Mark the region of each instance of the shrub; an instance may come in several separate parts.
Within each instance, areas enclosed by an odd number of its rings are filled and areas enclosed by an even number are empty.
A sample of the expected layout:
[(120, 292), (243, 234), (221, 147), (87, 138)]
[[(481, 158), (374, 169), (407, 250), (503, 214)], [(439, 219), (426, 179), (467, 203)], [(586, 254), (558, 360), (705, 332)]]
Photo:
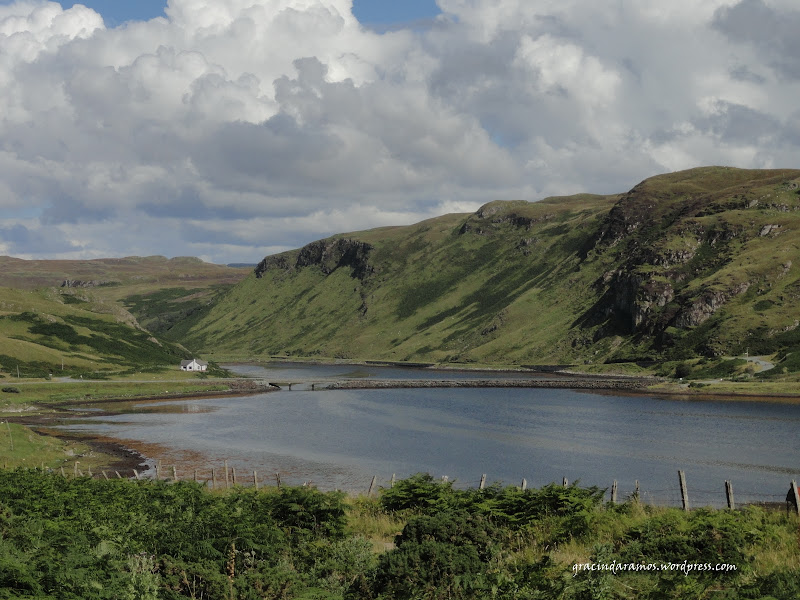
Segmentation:
[(412, 509), (423, 510), (441, 510), (454, 507), (458, 502), (456, 498), (457, 492), (453, 490), (451, 482), (438, 482), (428, 473), (419, 473), (400, 481), (391, 488), (383, 489), (381, 493), (380, 502), (383, 509), (389, 511), (395, 511)]
[(381, 556), (375, 579), (375, 591), (388, 597), (401, 598), (457, 599), (482, 597), (491, 594), (491, 581), (487, 575), (488, 567), (498, 552), (497, 540), (500, 532), (485, 517), (461, 511), (448, 511), (436, 514), (417, 517), (411, 520), (396, 539), (397, 548)]

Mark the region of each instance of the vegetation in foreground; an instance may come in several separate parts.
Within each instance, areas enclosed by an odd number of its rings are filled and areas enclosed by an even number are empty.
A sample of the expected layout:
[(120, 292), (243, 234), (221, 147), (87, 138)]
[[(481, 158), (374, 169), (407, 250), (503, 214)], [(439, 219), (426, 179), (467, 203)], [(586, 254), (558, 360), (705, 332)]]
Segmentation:
[[(691, 512), (642, 506), (634, 497), (621, 505), (602, 504), (602, 489), (551, 485), (528, 491), (495, 486), (482, 490), (458, 491), (425, 475), (414, 476), (382, 491), (380, 498), (347, 498), (340, 492), (324, 493), (311, 488), (205, 490), (197, 484), (73, 478), (31, 470), (0, 471), (0, 598), (260, 599), (264, 598), (350, 600), (502, 598), (506, 599), (749, 598), (795, 599), (800, 596), (800, 550), (797, 537), (798, 517), (756, 508), (739, 511), (699, 509)], [(651, 564), (676, 566), (650, 571), (578, 570), (575, 565)], [(736, 570), (716, 571), (685, 565), (734, 565)]]

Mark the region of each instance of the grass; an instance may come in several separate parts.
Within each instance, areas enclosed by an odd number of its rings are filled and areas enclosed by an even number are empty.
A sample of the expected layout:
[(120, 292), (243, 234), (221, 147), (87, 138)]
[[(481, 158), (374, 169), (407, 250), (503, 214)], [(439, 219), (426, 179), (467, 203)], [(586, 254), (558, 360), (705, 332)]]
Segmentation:
[(66, 442), (55, 437), (40, 434), (23, 425), (0, 420), (0, 466), (10, 469), (21, 467), (34, 468), (39, 468), (43, 465), (47, 468), (55, 469), (63, 467), (69, 470), (79, 459), (82, 469), (89, 469), (93, 468), (97, 471), (101, 466), (108, 463), (109, 457), (94, 453), (90, 449), (88, 445), (77, 442)]
[(185, 378), (167, 379), (162, 375), (153, 375), (153, 381), (133, 380), (103, 381), (45, 382), (29, 380), (14, 381), (5, 384), (19, 389), (21, 393), (0, 393), (0, 417), (17, 414), (23, 410), (29, 415), (49, 413), (53, 404), (78, 403), (89, 401), (138, 399), (154, 397), (179, 397), (198, 393), (228, 391), (231, 386), (223, 380), (201, 380)]

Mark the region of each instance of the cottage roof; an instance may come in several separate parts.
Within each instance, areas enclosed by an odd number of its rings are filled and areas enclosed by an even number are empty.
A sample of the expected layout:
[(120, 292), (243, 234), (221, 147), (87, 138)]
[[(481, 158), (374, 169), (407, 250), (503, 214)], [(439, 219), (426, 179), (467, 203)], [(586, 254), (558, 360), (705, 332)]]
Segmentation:
[(180, 364), (181, 367), (187, 366), (193, 362), (201, 366), (208, 366), (208, 362), (198, 359), (192, 359), (188, 360), (182, 360)]

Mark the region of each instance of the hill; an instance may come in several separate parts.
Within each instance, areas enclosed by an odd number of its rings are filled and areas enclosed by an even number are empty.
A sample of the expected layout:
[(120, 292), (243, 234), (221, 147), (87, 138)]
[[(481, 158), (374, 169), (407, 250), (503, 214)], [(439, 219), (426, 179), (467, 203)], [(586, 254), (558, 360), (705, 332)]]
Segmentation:
[(796, 306), (800, 289), (800, 170), (745, 170), (709, 166), (650, 178), (623, 194), (555, 197), (536, 202), (489, 202), (473, 214), (448, 215), (413, 225), (337, 235), (289, 252), (266, 257), (247, 278), (221, 296), (208, 313), (185, 325), (186, 343), (222, 359), (282, 356), (512, 365), (687, 359), (702, 356), (787, 353), (800, 343)]
[(0, 256), (0, 334), (0, 372), (27, 377), (42, 377), (51, 374), (99, 376), (103, 373), (156, 368), (160, 365), (174, 365), (189, 353), (168, 334), (181, 316), (201, 312), (219, 293), (247, 275), (247, 271), (210, 264), (194, 258), (167, 258), (155, 256), (79, 261), (24, 260)]

